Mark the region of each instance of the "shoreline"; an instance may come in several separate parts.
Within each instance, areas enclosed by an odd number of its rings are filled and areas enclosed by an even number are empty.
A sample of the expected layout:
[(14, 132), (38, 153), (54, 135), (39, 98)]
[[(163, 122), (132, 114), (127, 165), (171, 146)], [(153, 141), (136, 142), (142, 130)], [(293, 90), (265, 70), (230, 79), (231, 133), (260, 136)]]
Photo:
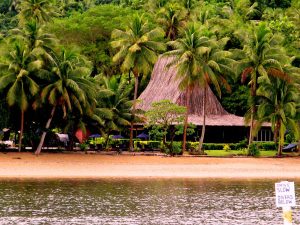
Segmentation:
[(154, 156), (126, 155), (81, 154), (81, 153), (68, 154), (60, 153), (43, 153), (39, 156), (36, 156), (31, 153), (0, 153), (0, 180), (82, 180), (121, 179), (236, 179), (270, 179), (300, 179), (300, 157), (274, 158), (223, 158), (201, 157), (176, 157)]

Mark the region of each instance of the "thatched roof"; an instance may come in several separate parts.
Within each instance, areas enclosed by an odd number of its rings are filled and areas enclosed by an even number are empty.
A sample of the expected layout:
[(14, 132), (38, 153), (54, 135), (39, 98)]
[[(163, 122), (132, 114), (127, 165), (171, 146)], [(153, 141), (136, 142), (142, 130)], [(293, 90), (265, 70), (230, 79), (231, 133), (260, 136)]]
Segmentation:
[[(139, 95), (138, 101), (137, 108), (147, 111), (151, 106), (152, 102), (161, 101), (159, 100), (168, 99), (177, 104), (185, 106), (186, 93), (178, 88), (180, 81), (177, 76), (177, 70), (175, 66), (167, 67), (167, 66), (173, 58), (167, 57), (160, 57), (154, 67), (149, 84), (140, 96)], [(217, 98), (213, 93), (210, 88), (208, 88), (207, 99), (207, 110), (206, 125), (211, 126), (245, 126), (243, 117), (236, 116), (227, 112), (221, 105)], [(192, 92), (189, 103), (190, 108), (189, 113), (189, 122), (190, 122), (196, 125), (202, 125), (203, 118), (202, 115), (202, 97), (204, 93), (203, 89), (199, 87), (195, 87)]]

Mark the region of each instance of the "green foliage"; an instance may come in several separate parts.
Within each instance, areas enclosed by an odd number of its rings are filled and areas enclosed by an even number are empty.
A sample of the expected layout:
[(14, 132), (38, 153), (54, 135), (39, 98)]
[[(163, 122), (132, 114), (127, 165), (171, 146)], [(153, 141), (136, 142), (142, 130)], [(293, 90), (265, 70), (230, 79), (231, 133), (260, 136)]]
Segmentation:
[[(203, 149), (206, 150), (226, 150), (226, 149), (230, 151), (231, 150), (242, 150), (246, 148), (247, 146), (247, 140), (243, 140), (238, 143), (204, 143), (203, 145)], [(255, 142), (256, 147), (261, 150), (268, 151), (272, 150), (273, 152), (276, 148), (276, 144), (273, 142)], [(187, 142), (187, 149), (197, 149), (199, 144), (199, 142)]]
[(60, 40), (62, 44), (69, 46), (75, 46), (81, 49), (84, 54), (93, 64), (95, 69), (94, 74), (104, 73), (109, 75), (118, 74), (120, 70), (113, 64), (111, 56), (113, 52), (109, 43), (110, 43), (111, 32), (115, 29), (125, 29), (132, 16), (136, 12), (129, 8), (125, 8), (114, 5), (99, 5), (81, 14), (79, 13), (74, 13), (68, 18), (55, 19), (53, 23), (48, 25), (48, 30), (56, 35)]
[[(127, 126), (130, 119), (129, 111), (131, 106), (128, 92), (125, 86), (132, 89), (132, 79), (128, 85), (124, 79), (123, 85), (116, 81), (118, 88), (107, 88), (102, 81), (89, 77), (102, 74), (96, 78), (120, 74), (122, 62), (128, 64), (121, 69), (136, 76), (143, 75), (142, 82), (146, 86), (153, 65), (156, 61), (156, 50), (164, 51), (163, 43), (170, 39), (175, 40), (169, 44), (169, 49), (178, 54), (184, 52), (174, 63), (183, 65), (180, 70), (183, 76), (187, 74), (185, 69), (189, 69), (191, 79), (183, 79), (182, 87), (196, 84), (201, 85), (206, 82), (215, 86), (215, 93), (220, 95), (222, 90), (222, 104), (227, 111), (242, 116), (249, 106), (265, 104), (264, 100), (255, 95), (257, 89), (266, 85), (258, 80), (266, 79), (266, 83), (277, 84), (271, 77), (285, 78), (285, 75), (294, 74), (292, 82), (299, 85), (298, 72), (293, 72), (289, 65), (299, 66), (300, 44), (299, 1), (281, 0), (208, 0), (204, 1), (176, 0), (54, 0), (50, 1), (36, 0), (1, 0), (0, 5), (0, 40), (1, 80), (0, 85), (3, 99), (7, 98), (9, 105), (16, 105), (10, 108), (5, 103), (1, 104), (1, 124), (9, 124), (8, 117), (17, 115), (17, 109), (27, 110), (25, 126), (35, 120), (41, 127), (42, 121), (49, 113), (48, 101), (53, 104), (58, 102), (61, 107), (56, 113), (53, 126), (62, 127), (101, 126), (97, 128), (104, 130), (104, 126), (119, 130)], [(113, 63), (113, 55), (123, 55), (122, 48), (128, 46), (119, 35), (113, 34), (116, 48), (110, 47), (112, 30), (124, 31), (125, 37), (131, 27), (136, 32), (133, 39), (137, 38), (138, 42), (130, 42), (130, 53), (139, 51), (150, 38), (156, 42), (155, 56), (147, 51), (134, 57), (115, 57)], [(56, 79), (59, 73), (63, 78), (65, 72), (71, 77), (76, 73), (83, 75), (80, 81), (83, 92), (68, 96), (62, 88), (52, 89), (51, 94), (43, 89)], [(298, 112), (299, 99), (295, 99), (296, 111), (288, 103), (281, 113), (284, 126), (281, 133), (286, 129), (293, 130)], [(90, 60), (92, 65), (82, 57), (77, 57), (74, 71), (69, 72), (66, 65), (70, 62), (64, 60), (58, 49), (67, 49), (73, 46)], [(152, 134), (162, 141), (168, 131), (178, 135), (183, 132), (182, 127), (176, 126), (174, 130), (163, 130), (153, 125)], [(250, 90), (240, 84), (239, 79), (226, 79), (234, 72), (243, 75), (244, 80), (250, 84)], [(275, 96), (278, 88), (274, 88), (267, 92), (262, 87), (258, 96)], [(227, 81), (232, 88), (232, 93), (227, 95), (220, 87)], [(271, 107), (260, 106), (259, 112), (260, 116), (266, 117)], [(232, 150), (245, 148), (244, 143), (228, 144)], [(224, 145), (206, 144), (204, 148), (223, 149)], [(34, 114), (32, 106), (38, 106), (42, 96), (44, 103)], [(260, 149), (267, 148), (274, 149), (274, 145), (268, 146), (260, 143), (256, 145)], [(142, 15), (146, 24), (138, 23), (136, 14)], [(194, 24), (194, 28), (178, 32), (184, 26)], [(288, 59), (283, 48), (286, 48), (292, 59)], [(298, 135), (288, 136), (289, 140), (296, 140)], [(230, 59), (236, 54), (237, 64)], [(299, 95), (299, 89), (289, 96)], [(56, 34), (60, 42), (56, 41), (52, 34)], [(196, 48), (182, 48), (190, 44)], [(77, 85), (69, 85), (73, 92)], [(120, 93), (126, 93), (126, 101), (124, 99)], [(229, 58), (219, 56), (224, 52)], [(164, 29), (166, 38), (161, 31), (160, 26)], [(12, 121), (10, 126), (15, 126), (16, 121)], [(269, 117), (265, 121), (275, 122)], [(251, 19), (257, 20), (250, 26)], [(114, 120), (114, 126), (107, 125)], [(191, 148), (197, 148), (196, 142)], [(160, 21), (156, 20), (160, 13)], [(139, 31), (147, 31), (140, 35)], [(246, 99), (251, 95), (249, 103)], [(124, 103), (118, 105), (118, 100)], [(223, 49), (231, 51), (225, 53)], [(242, 53), (236, 49), (243, 49)], [(265, 24), (260, 23), (264, 20)]]
[(162, 101), (152, 103), (151, 108), (151, 109), (146, 112), (145, 115), (147, 119), (148, 124), (151, 125), (161, 126), (163, 129), (167, 129), (170, 125), (180, 123), (183, 121), (183, 117), (186, 110), (186, 108), (182, 106), (176, 105), (178, 104), (173, 103), (169, 100), (160, 100)]
[[(118, 51), (113, 57), (113, 62), (120, 64), (122, 72), (128, 72), (132, 71), (136, 79), (139, 75), (148, 75), (152, 70), (152, 68), (155, 63), (157, 59), (158, 53), (165, 50), (165, 46), (162, 41), (164, 34), (162, 29), (158, 27), (154, 29), (151, 29), (148, 24), (147, 20), (145, 20), (143, 16), (135, 15), (132, 20), (127, 27), (125, 31), (118, 29), (113, 30), (111, 37), (112, 39), (111, 46)], [(138, 82), (137, 78), (134, 82)], [(137, 94), (135, 92), (135, 97)]]
[(277, 16), (275, 20), (270, 21), (269, 26), (275, 34), (276, 32), (280, 33), (285, 36), (284, 41), (284, 45), (289, 45), (289, 44), (294, 42), (299, 38), (299, 34), (297, 31), (295, 26), (292, 21), (291, 22), (287, 16)]
[(79, 146), (80, 150), (84, 150), (83, 151), (87, 150), (88, 146), (88, 143), (82, 142), (84, 143), (80, 143)]
[(171, 145), (172, 143), (172, 148), (170, 148), (164, 147), (166, 146), (162, 144), (161, 147), (164, 153), (165, 152), (166, 154), (175, 155), (181, 155), (182, 153), (182, 142), (174, 142), (170, 143), (167, 143)]
[[(197, 127), (197, 126), (191, 123), (189, 123), (187, 129), (187, 137), (192, 136), (194, 134)], [(175, 134), (178, 135), (182, 135), (184, 131), (184, 126), (181, 124), (174, 126), (176, 127), (176, 131)]]
[(225, 144), (223, 148), (224, 151), (231, 151), (231, 149), (229, 145), (227, 144)]
[(252, 156), (257, 157), (260, 155), (260, 151), (256, 144), (252, 143), (249, 147), (248, 152), (248, 156)]
[[(169, 100), (163, 100), (161, 101), (152, 103), (152, 107), (145, 114), (147, 121), (147, 126), (151, 126), (152, 128), (150, 132), (151, 136), (154, 135), (156, 138), (159, 137), (162, 139), (164, 145), (168, 150), (169, 154), (175, 154), (174, 149), (173, 141), (177, 127), (177, 126), (174, 127), (175, 124), (179, 124), (183, 122), (184, 115), (186, 110), (186, 108), (173, 103)], [(169, 131), (171, 142), (169, 145), (166, 141), (166, 137)]]
[[(95, 115), (102, 119), (104, 123), (101, 123), (101, 129), (104, 133), (108, 134), (112, 131), (122, 131), (125, 127), (130, 125), (130, 121), (132, 120), (132, 116), (131, 111), (132, 103), (129, 99), (129, 96), (132, 90), (132, 85), (128, 85), (126, 76), (112, 76), (111, 78), (107, 78), (100, 75), (95, 78), (100, 82), (101, 88), (98, 93), (97, 100), (98, 105), (95, 111)], [(96, 126), (99, 127), (99, 124)]]
[(142, 141), (138, 140), (140, 141), (134, 141), (134, 149), (137, 151), (141, 150), (137, 148), (139, 144), (142, 148), (147, 149), (153, 150), (160, 149), (162, 145), (161, 141)]
[(276, 145), (277, 147), (276, 143), (272, 142), (256, 142), (255, 145), (256, 145), (258, 149), (268, 151), (272, 150), (272, 151), (276, 150)]
[(275, 139), (278, 143), (279, 146), (278, 151), (278, 155), (281, 155), (281, 149), (284, 143), (284, 135), (287, 128), (292, 130), (296, 138), (299, 138), (300, 131), (298, 125), (295, 120), (299, 99), (299, 90), (292, 84), (284, 80), (278, 78), (274, 78), (269, 82), (264, 81), (266, 80), (261, 80), (261, 84), (257, 92), (257, 93), (261, 98), (261, 102), (258, 107), (258, 114), (260, 122), (270, 121), (272, 125), (272, 129), (274, 133)]
[(222, 104), (222, 105), (227, 111), (236, 115), (243, 116), (244, 116), (248, 109), (249, 108), (248, 103), (249, 93), (249, 89), (244, 85), (237, 84), (233, 84), (232, 86), (231, 84), (232, 89), (231, 93), (226, 92), (220, 100)]

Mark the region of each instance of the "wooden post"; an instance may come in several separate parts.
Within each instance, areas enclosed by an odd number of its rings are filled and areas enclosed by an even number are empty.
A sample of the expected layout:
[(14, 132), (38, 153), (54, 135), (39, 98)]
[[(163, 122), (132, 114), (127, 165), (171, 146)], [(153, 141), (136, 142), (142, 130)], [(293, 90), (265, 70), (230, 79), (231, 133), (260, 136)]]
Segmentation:
[(292, 225), (292, 210), (290, 206), (285, 206), (287, 207), (282, 207), (283, 213), (283, 217), (284, 225)]

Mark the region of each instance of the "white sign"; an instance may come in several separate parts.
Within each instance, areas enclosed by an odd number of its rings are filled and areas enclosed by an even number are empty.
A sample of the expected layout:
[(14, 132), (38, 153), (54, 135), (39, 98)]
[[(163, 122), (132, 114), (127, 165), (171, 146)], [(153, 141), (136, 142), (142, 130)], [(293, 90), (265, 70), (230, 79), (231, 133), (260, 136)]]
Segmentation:
[(296, 205), (295, 196), (295, 191), (294, 182), (282, 181), (283, 182), (275, 183), (276, 199), (276, 206), (279, 207), (289, 207), (294, 206)]

